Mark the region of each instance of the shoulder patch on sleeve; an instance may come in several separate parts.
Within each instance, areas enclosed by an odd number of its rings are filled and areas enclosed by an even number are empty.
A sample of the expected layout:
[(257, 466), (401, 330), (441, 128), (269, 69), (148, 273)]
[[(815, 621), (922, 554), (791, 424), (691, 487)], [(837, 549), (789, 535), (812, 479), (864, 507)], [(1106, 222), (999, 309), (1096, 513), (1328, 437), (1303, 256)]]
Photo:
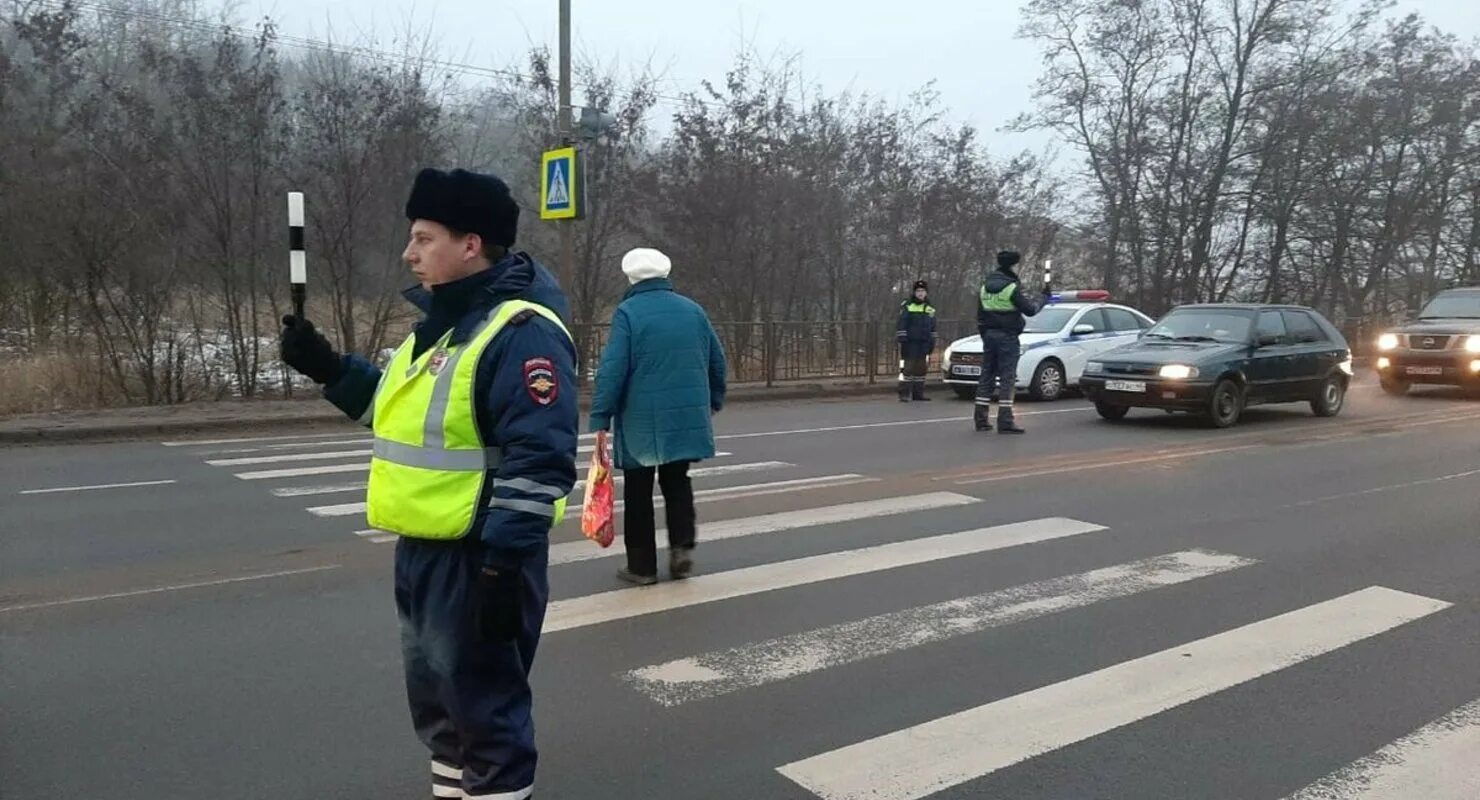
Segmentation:
[(557, 371), (551, 359), (543, 357), (534, 357), (526, 360), (523, 365), (524, 382), (527, 391), (534, 402), (541, 406), (548, 406), (556, 400), (559, 392)]
[(538, 315), (534, 310), (526, 308), (512, 316), (507, 324), (511, 325), (521, 325)]

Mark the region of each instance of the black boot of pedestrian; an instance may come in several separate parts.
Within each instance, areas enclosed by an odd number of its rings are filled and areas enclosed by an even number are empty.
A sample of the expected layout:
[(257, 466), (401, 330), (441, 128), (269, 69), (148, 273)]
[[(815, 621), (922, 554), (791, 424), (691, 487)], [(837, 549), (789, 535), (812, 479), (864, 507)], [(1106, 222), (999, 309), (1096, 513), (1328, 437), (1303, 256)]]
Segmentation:
[(913, 401), (928, 402), (932, 399), (925, 395), (925, 386), (923, 380), (912, 384), (912, 392), (911, 397)]
[(693, 547), (688, 547), (670, 548), (670, 574), (673, 579), (680, 580), (689, 577), (693, 571)]
[(975, 407), (974, 418), (975, 430), (979, 432), (987, 431), (991, 431), (992, 427), (990, 419), (990, 409), (986, 406), (978, 405)]
[(999, 434), (1025, 434), (1026, 430), (1016, 425), (1014, 419), (1009, 415), (1000, 415), (998, 419), (998, 430)]
[(910, 385), (904, 382), (900, 382), (898, 389), (899, 402), (910, 402), (911, 394)]

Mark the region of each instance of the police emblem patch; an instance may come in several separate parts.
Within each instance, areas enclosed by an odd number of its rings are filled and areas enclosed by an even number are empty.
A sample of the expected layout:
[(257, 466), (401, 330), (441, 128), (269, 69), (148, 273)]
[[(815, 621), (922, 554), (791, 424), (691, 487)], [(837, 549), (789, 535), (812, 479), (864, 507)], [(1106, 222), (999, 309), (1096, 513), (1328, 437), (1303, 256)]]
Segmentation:
[(428, 369), (431, 375), (438, 375), (446, 365), (449, 355), (445, 349), (439, 348), (430, 357)]
[(531, 398), (539, 405), (547, 406), (554, 402), (558, 395), (558, 384), (557, 375), (553, 364), (548, 358), (539, 357), (528, 359), (523, 366), (526, 388)]

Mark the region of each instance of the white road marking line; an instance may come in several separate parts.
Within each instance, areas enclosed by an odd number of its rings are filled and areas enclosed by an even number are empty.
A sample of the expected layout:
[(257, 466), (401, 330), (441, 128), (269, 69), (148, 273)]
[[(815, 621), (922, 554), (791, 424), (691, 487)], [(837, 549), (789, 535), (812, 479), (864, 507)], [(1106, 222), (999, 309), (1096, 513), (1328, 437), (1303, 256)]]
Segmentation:
[(310, 447), (334, 447), (370, 444), (373, 440), (370, 436), (329, 441), (309, 442), (295, 442), (283, 444), (275, 444), (256, 447), (232, 448), (203, 451), (202, 455), (217, 455), (242, 454), (264, 452), (273, 452)]
[[(208, 451), (204, 455), (218, 455), (241, 454), (265, 452), (274, 452), (289, 449), (299, 449), (305, 447), (329, 447), (371, 444), (374, 439), (370, 437), (361, 437), (357, 438), (320, 442), (280, 444), (261, 447), (237, 448)], [(297, 459), (282, 459), (285, 460), (306, 460), (316, 457), (339, 457), (341, 453), (333, 453), (325, 456), (318, 456), (314, 454), (305, 454)], [(577, 454), (591, 453), (594, 449), (594, 445), (586, 445), (577, 447)], [(236, 460), (236, 463), (253, 463), (243, 460)], [(219, 463), (232, 463), (228, 460)], [(211, 465), (217, 462), (208, 461)], [(367, 454), (371, 451), (362, 451)]]
[[(784, 493), (797, 490), (821, 488), (830, 488), (868, 482), (876, 482), (881, 479), (854, 473), (844, 473), (773, 482), (707, 489), (694, 492), (695, 502), (706, 502), (728, 499), (736, 499)], [(569, 504), (567, 513), (579, 513), (584, 504)], [(661, 508), (666, 504), (661, 496), (654, 496), (654, 508)], [(615, 511), (624, 511), (625, 501), (616, 501)]]
[[(802, 479), (699, 491), (694, 493), (696, 503), (727, 499), (737, 499), (814, 488), (827, 488), (879, 480), (856, 474), (843, 474)], [(312, 507), (306, 509), (309, 513), (323, 517), (337, 517), (365, 513), (366, 502), (356, 502)], [(568, 504), (566, 519), (578, 519), (582, 505)], [(619, 501), (615, 508), (620, 511), (623, 506)], [(662, 503), (655, 499), (655, 507), (661, 507)]]
[[(744, 439), (844, 431), (950, 422), (957, 423), (971, 421), (974, 417), (968, 416), (916, 419), (883, 422), (774, 431), (719, 435), (715, 440)], [(1080, 413), (1095, 410), (1090, 406), (1077, 406), (1072, 408), (1032, 411), (1019, 411), (1016, 416), (1030, 416), (1069, 413)]]
[(1397, 484), (1386, 485), (1358, 491), (1333, 495), (1287, 504), (1280, 508), (1289, 508), (1302, 507), (1392, 491), (1451, 481), (1480, 475), (1480, 470), (1472, 470), (1456, 473)]
[(297, 454), (207, 460), (206, 464), (212, 466), (241, 466), (274, 463), (322, 460), (370, 456), (372, 452), (372, 449), (337, 451), (317, 453)]
[[(621, 677), (658, 703), (669, 706), (705, 699), (919, 646), (1198, 579), (1258, 563), (1251, 559), (1203, 550), (1189, 550), (895, 612), (633, 670)], [(932, 540), (918, 540), (927, 546)]]
[(324, 439), (347, 436), (346, 432), (341, 431), (336, 433), (270, 436), (195, 440), (172, 441), (160, 442), (163, 447), (185, 447), (233, 444), (255, 442)]
[(778, 772), (825, 800), (915, 800), (967, 782), (1025, 760), (1082, 741), (1366, 639), (1449, 607), (1450, 603), (1380, 587), (1363, 590), (895, 732), (780, 767)]
[(18, 493), (22, 495), (35, 495), (70, 492), (153, 486), (173, 484), (177, 482), (174, 478), (159, 480), (135, 482), (62, 487), (23, 490)]
[[(357, 463), (297, 468), (290, 468), (236, 473), (235, 477), (244, 480), (257, 480), (291, 478), (317, 475), (369, 472), (369, 461)], [(578, 474), (583, 474), (589, 467), (589, 463), (578, 463), (576, 467)], [(722, 458), (732, 456), (730, 452), (717, 452), (714, 458)]]
[[(691, 469), (688, 474), (691, 479), (707, 478), (751, 472), (789, 468), (796, 466), (790, 462), (774, 461), (762, 461)], [(579, 494), (585, 487), (585, 479), (576, 482), (572, 491), (573, 496)], [(625, 479), (619, 470), (613, 479), (617, 483), (623, 483)]]
[[(978, 503), (978, 498), (950, 492), (928, 493), (863, 501), (712, 522), (701, 525), (698, 536), (701, 543), (854, 521)], [(624, 555), (619, 536), (612, 546), (604, 549), (585, 539), (551, 545), (549, 551), (549, 565), (555, 565)], [(658, 541), (663, 541), (665, 531), (658, 530)], [(666, 545), (660, 544), (659, 551), (666, 549)]]
[(358, 502), (310, 507), (306, 509), (311, 514), (322, 517), (335, 517), (350, 516), (365, 513), (367, 508), (366, 502)]
[(302, 477), (316, 475), (335, 474), (359, 472), (369, 472), (370, 465), (368, 461), (354, 464), (344, 464), (312, 467), (279, 469), (236, 473), (235, 477), (244, 480), (257, 480)]
[(1105, 530), (1102, 526), (1064, 518), (1049, 518), (981, 529), (764, 564), (647, 587), (634, 587), (552, 602), (548, 607), (544, 629), (546, 633), (588, 626), (702, 604), (820, 582)]
[(1480, 699), (1454, 711), (1290, 796), (1287, 800), (1473, 800), (1480, 797)]
[(1089, 470), (1100, 470), (1116, 467), (1173, 460), (1260, 448), (1264, 445), (1243, 445), (1229, 447), (1187, 451), (1183, 451), (1111, 462), (1102, 461), (1047, 468), (1022, 472), (1013, 472), (976, 478), (968, 478), (954, 481), (956, 485), (969, 485), (1010, 480)]
[(355, 483), (313, 486), (287, 487), (272, 489), (272, 495), (280, 497), (294, 497), (320, 495), (363, 490), (367, 487), (367, 482), (357, 482)]
[(355, 531), (355, 535), (364, 538), (372, 543), (379, 544), (392, 542), (396, 541), (399, 537), (398, 535), (375, 529)]
[(61, 600), (30, 604), (0, 607), (0, 613), (5, 613), (39, 609), (130, 597), (239, 583), (320, 572), (339, 568), (339, 564), (283, 571), (224, 579), (172, 585), (139, 590), (72, 598)]

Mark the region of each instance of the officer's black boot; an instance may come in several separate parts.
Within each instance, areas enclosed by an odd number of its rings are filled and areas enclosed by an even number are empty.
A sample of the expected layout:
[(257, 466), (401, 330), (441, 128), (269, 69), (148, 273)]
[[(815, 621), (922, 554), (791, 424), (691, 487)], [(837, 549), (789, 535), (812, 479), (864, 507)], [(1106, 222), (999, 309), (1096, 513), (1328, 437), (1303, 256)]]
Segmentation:
[(929, 402), (931, 398), (927, 397), (925, 393), (925, 384), (923, 378), (911, 384), (912, 390), (911, 398), (915, 401)]
[(998, 430), (999, 434), (1025, 434), (1026, 430), (1016, 425), (1011, 407), (1007, 406), (1002, 409), (998, 417)]
[(898, 387), (899, 402), (909, 402), (911, 398), (911, 393), (910, 384), (904, 381), (900, 381)]
[(991, 410), (989, 406), (984, 404), (979, 403), (975, 405), (974, 418), (975, 430), (979, 432), (992, 430), (991, 419)]

